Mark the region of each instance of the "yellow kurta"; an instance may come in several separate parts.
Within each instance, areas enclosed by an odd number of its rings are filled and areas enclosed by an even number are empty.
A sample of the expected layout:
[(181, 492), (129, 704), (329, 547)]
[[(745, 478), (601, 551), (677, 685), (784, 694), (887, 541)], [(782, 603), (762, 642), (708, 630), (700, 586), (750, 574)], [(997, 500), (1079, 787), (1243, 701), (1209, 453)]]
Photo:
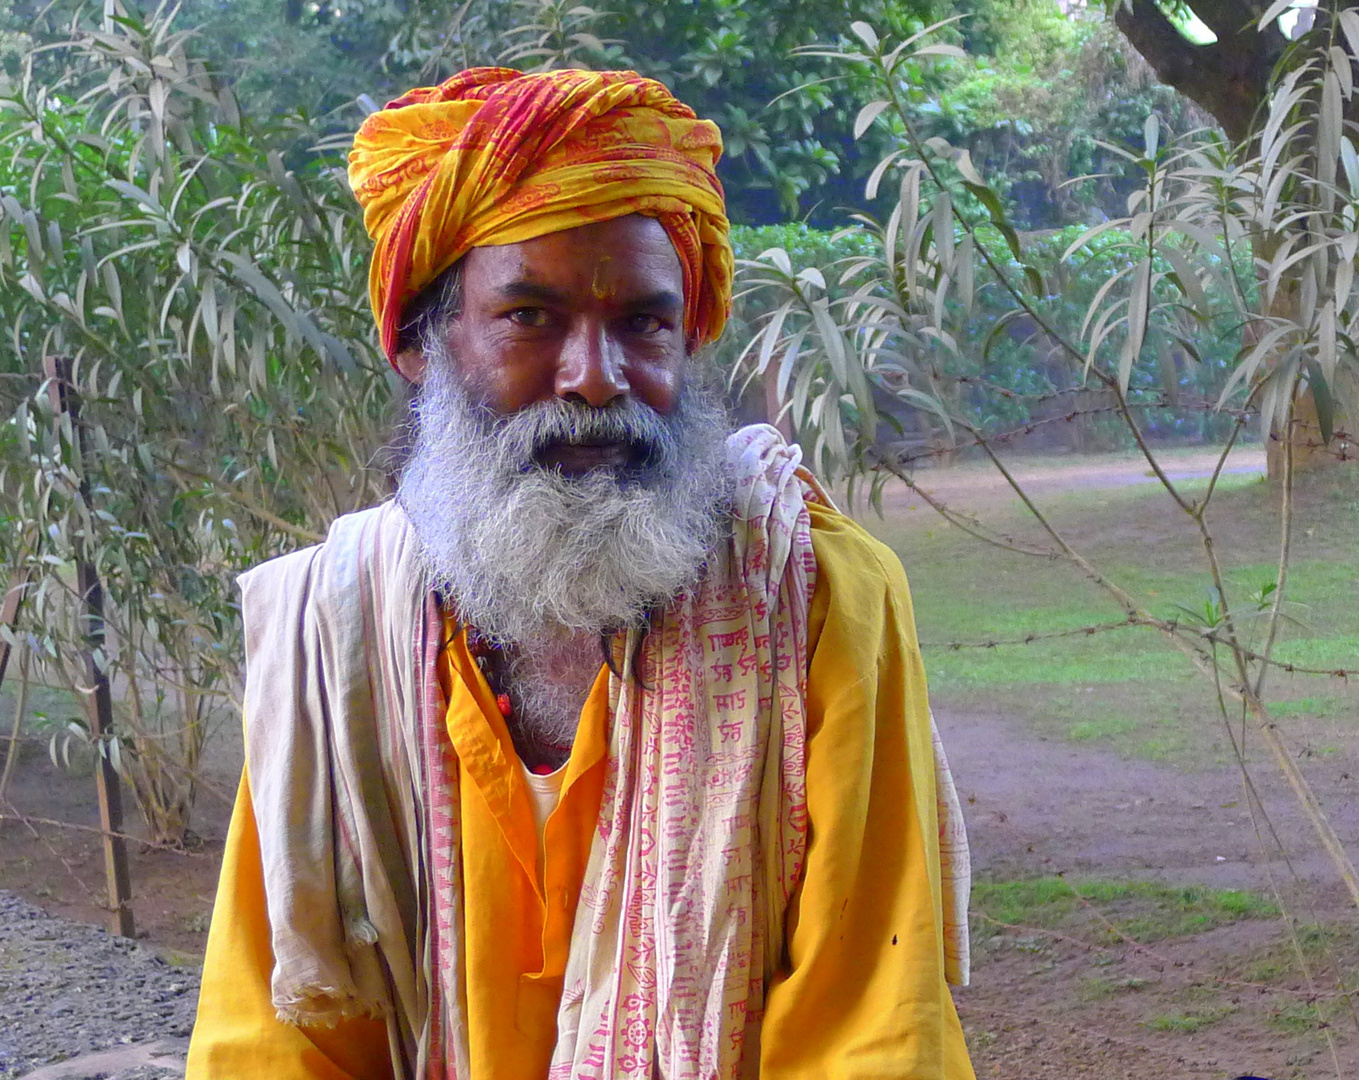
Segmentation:
[[(788, 970), (770, 986), (762, 1032), (762, 1080), (971, 1080), (973, 1074), (944, 974), (933, 760), (925, 685), (906, 582), (897, 558), (846, 517), (809, 503), (819, 576), (809, 619), (808, 738), (806, 769), (809, 840), (802, 883), (788, 911)], [(601, 672), (582, 714), (559, 805), (547, 820), (541, 885), (530, 797), (503, 720), (460, 640), (445, 652), (441, 677), (449, 698), (448, 729), (459, 760), (462, 799), (468, 1027), (473, 1080), (544, 1080), (555, 1036), (555, 1019), (573, 918), (599, 804), (606, 752), (607, 681)], [(228, 838), (203, 975), (198, 1018), (189, 1055), (187, 1080), (376, 1080), (392, 1076), (384, 1026), (376, 1021), (348, 1022), (334, 1029), (298, 1028), (276, 1021), (270, 1001), (271, 950), (259, 848), (248, 785), (244, 780)]]

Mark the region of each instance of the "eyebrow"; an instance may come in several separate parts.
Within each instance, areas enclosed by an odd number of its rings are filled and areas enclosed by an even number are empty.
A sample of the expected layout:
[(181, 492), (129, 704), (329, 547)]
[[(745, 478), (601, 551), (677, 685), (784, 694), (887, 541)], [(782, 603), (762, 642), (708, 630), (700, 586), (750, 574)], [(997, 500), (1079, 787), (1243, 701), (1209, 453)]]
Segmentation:
[[(570, 301), (568, 295), (558, 289), (528, 281), (512, 281), (498, 288), (497, 293), (502, 302), (531, 302), (562, 307)], [(654, 310), (677, 311), (683, 308), (683, 298), (672, 290), (662, 289), (626, 300), (621, 306), (633, 311)]]
[(526, 281), (514, 281), (501, 286), (497, 291), (501, 301), (534, 301), (551, 305), (561, 305), (567, 301), (566, 294), (550, 287)]
[(670, 311), (682, 310), (683, 304), (682, 298), (672, 290), (659, 290), (628, 300), (624, 306), (633, 310), (653, 310), (658, 309)]

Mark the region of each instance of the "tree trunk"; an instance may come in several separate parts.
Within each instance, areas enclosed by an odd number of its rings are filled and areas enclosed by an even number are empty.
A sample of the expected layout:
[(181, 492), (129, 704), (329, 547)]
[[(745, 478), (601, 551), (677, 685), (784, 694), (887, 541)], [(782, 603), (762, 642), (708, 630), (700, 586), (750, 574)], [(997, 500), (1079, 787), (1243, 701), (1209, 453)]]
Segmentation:
[[(1206, 109), (1236, 144), (1252, 142), (1264, 116), (1272, 71), (1288, 42), (1275, 21), (1262, 30), (1257, 27), (1261, 6), (1248, 0), (1195, 0), (1192, 8), (1218, 38), (1217, 43), (1196, 46), (1183, 37), (1155, 0), (1133, 0), (1116, 8), (1115, 23), (1162, 81)], [(1302, 471), (1330, 462), (1354, 459), (1353, 449), (1345, 439), (1329, 447), (1323, 443), (1314, 395), (1309, 387), (1299, 397), (1293, 435), (1295, 469)], [(1296, 313), (1295, 286), (1283, 285), (1270, 313), (1292, 318)], [(1271, 438), (1266, 451), (1270, 478), (1282, 477), (1284, 446), (1277, 438)], [(1338, 414), (1333, 421), (1337, 433), (1350, 428)], [(1339, 8), (1355, 8), (1359, 1), (1342, 2)], [(1257, 249), (1257, 257), (1270, 255)]]
[[(1333, 421), (1334, 436), (1329, 444), (1324, 443), (1315, 397), (1310, 387), (1304, 387), (1299, 393), (1295, 406), (1295, 422), (1293, 428), (1293, 452), (1295, 473), (1356, 460), (1353, 444), (1347, 434), (1352, 428), (1346, 417), (1337, 406)], [(1285, 444), (1278, 435), (1271, 435), (1266, 447), (1268, 479), (1282, 481), (1284, 472)]]
[(1234, 142), (1244, 142), (1250, 135), (1268, 90), (1271, 72), (1288, 41), (1273, 22), (1263, 32), (1256, 29), (1259, 12), (1246, 0), (1195, 0), (1194, 11), (1219, 38), (1214, 44), (1198, 45), (1187, 41), (1154, 0), (1134, 0), (1129, 5), (1118, 4), (1114, 22), (1165, 84), (1185, 95), (1210, 113)]

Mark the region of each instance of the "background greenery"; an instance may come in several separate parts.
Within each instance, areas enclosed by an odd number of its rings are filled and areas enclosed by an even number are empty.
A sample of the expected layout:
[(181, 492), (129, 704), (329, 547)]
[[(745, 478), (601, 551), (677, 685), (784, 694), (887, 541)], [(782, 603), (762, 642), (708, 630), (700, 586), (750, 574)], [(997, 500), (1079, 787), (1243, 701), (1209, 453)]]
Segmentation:
[[(394, 386), (366, 314), (366, 238), (343, 176), (344, 133), (386, 97), (474, 62), (635, 64), (723, 123), (736, 252), (749, 269), (774, 250), (828, 308), (864, 293), (886, 303), (900, 285), (888, 218), (903, 202), (895, 174), (866, 197), (862, 185), (873, 162), (914, 140), (949, 147), (938, 176), (919, 188), (921, 233), (942, 206), (940, 184), (951, 185), (981, 250), (970, 304), (941, 289), (938, 313), (950, 335), (915, 335), (903, 368), (846, 397), (850, 427), (879, 411), (885, 439), (909, 458), (952, 454), (957, 434), (929, 416), (917, 385), (973, 429), (1018, 445), (1108, 450), (1130, 438), (1053, 337), (1017, 310), (1003, 282), (1018, 275), (1034, 282), (1030, 308), (1053, 326), (1070, 326), (1142, 257), (1127, 221), (1078, 243), (1089, 224), (1122, 214), (1157, 162), (1146, 117), (1158, 116), (1162, 157), (1173, 134), (1201, 121), (1194, 108), (1155, 83), (1099, 12), (1067, 12), (1043, 0), (897, 3), (619, 3), (605, 11), (547, 0), (288, 2), (186, 0), (175, 18), (109, 3), (97, 6), (12, 3), (0, 34), (0, 321), (9, 330), (0, 346), (0, 558), (39, 579), (22, 637), (52, 683), (76, 690), (83, 627), (70, 569), (81, 558), (95, 562), (109, 592), (111, 641), (100, 659), (122, 687), (119, 752), (158, 835), (172, 839), (187, 823), (194, 779), (174, 776), (174, 761), (196, 761), (207, 719), (234, 695), (238, 632), (232, 578), (241, 567), (319, 537), (334, 517), (387, 491), (381, 456)], [(1210, 272), (1198, 284), (1203, 299), (1187, 322), (1181, 284), (1158, 251), (1150, 307), (1158, 348), (1136, 356), (1125, 384), (1152, 438), (1215, 439), (1233, 421), (1211, 410), (1243, 342), (1238, 310)], [(739, 296), (731, 331), (712, 359), (757, 417), (791, 391), (801, 432), (808, 385), (821, 362), (784, 353), (780, 371), (754, 374), (742, 359), (777, 306), (774, 292), (754, 289)], [(932, 36), (946, 48), (905, 56), (896, 74), (901, 106), (862, 126), (860, 105), (876, 86), (868, 66), (791, 48), (820, 40), (848, 49), (853, 16), (872, 17), (884, 35), (914, 35), (928, 19), (959, 17)], [(83, 446), (53, 418), (41, 364), (52, 354), (69, 358), (84, 405)], [(958, 183), (961, 151), (988, 183)], [(79, 739), (83, 725), (74, 711), (65, 734)], [(1075, 400), (1084, 416), (1058, 424)]]
[[(723, 127), (727, 155), (721, 167), (733, 221), (756, 225), (801, 218), (826, 227), (840, 220), (842, 208), (862, 206), (863, 180), (893, 136), (885, 129), (857, 145), (851, 134), (856, 103), (855, 80), (815, 58), (789, 58), (792, 48), (836, 39), (857, 18), (898, 37), (950, 16), (964, 16), (944, 35), (965, 47), (968, 58), (948, 66), (918, 64), (906, 73), (911, 109), (926, 131), (971, 149), (1023, 228), (1049, 228), (1117, 215), (1135, 176), (1098, 144), (1138, 141), (1146, 114), (1154, 108), (1177, 131), (1205, 123), (1202, 113), (1152, 78), (1145, 64), (1099, 11), (1065, 14), (1053, 0), (602, 0), (596, 7), (552, 0), (183, 0), (176, 24), (197, 29), (194, 51), (228, 74), (246, 112), (258, 119), (300, 115), (317, 131), (351, 131), (361, 113), (416, 85), (436, 81), (467, 65), (501, 63), (527, 68), (552, 59), (589, 67), (630, 67), (667, 83), (685, 102)], [(74, 0), (15, 0), (0, 17), (0, 54), (12, 78), (33, 46), (60, 39), (83, 6)], [(1100, 173), (1099, 180), (1070, 185), (1069, 178)]]

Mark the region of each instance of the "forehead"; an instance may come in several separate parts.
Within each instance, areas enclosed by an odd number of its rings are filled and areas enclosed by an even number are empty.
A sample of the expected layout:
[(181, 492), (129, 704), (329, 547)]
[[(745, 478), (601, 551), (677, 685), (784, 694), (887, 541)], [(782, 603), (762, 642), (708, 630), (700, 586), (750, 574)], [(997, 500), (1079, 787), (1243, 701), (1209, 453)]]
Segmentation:
[(683, 272), (680, 260), (663, 226), (656, 219), (639, 215), (632, 215), (580, 226), (517, 243), (473, 248), (466, 257), (465, 286), (470, 291), (495, 291), (508, 285), (529, 283), (573, 295), (590, 296), (597, 300), (624, 299), (630, 294), (662, 290), (682, 294)]

